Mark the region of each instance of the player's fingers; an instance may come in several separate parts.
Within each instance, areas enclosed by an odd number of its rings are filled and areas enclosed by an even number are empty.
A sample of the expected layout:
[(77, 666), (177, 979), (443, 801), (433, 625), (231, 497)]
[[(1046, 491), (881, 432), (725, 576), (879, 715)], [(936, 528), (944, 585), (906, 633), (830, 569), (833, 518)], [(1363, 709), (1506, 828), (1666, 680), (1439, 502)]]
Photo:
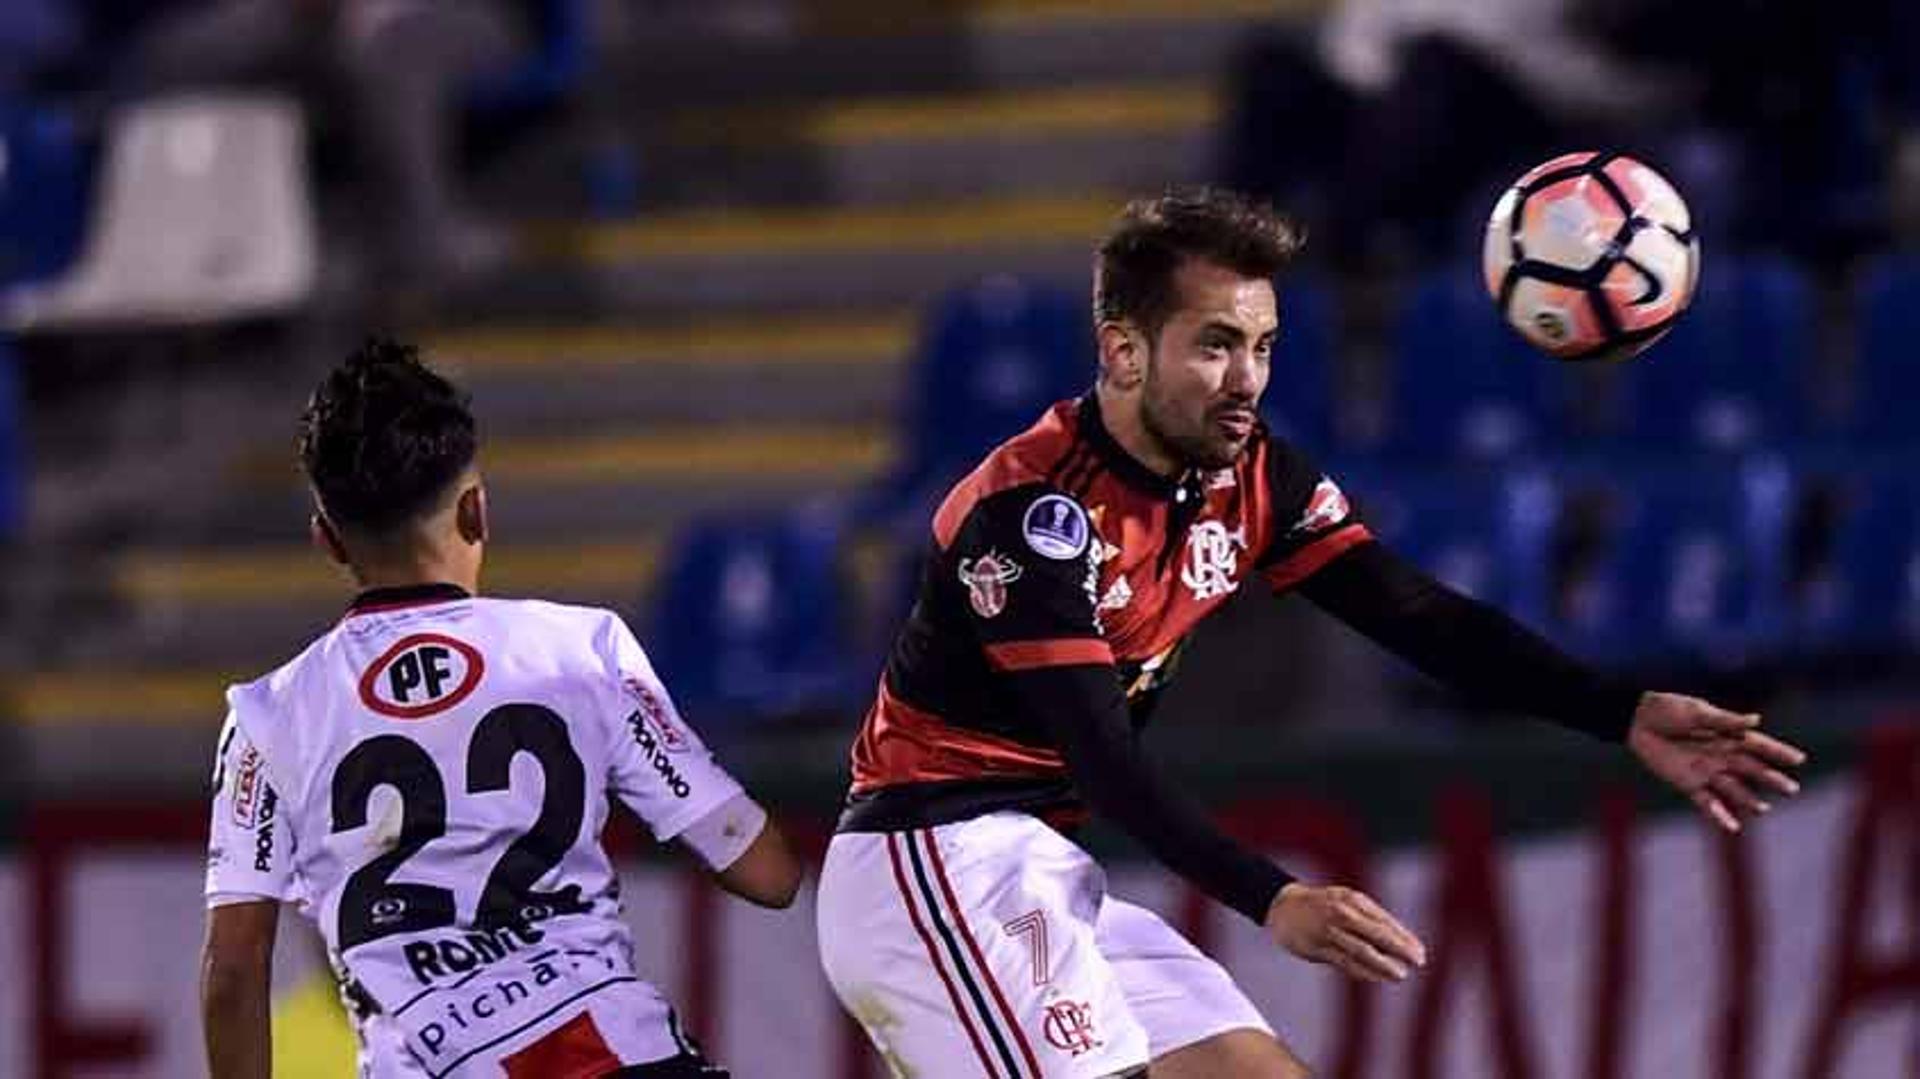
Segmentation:
[(1709, 782), (1709, 786), (1725, 805), (1729, 806), (1741, 816), (1750, 819), (1769, 811), (1771, 806), (1749, 789), (1739, 776), (1726, 772), (1715, 776)]
[(1736, 734), (1753, 730), (1761, 724), (1761, 716), (1756, 713), (1736, 713), (1702, 702), (1695, 714), (1695, 725), (1717, 733)]
[(1702, 788), (1691, 795), (1692, 800), (1707, 816), (1726, 831), (1736, 833), (1740, 831), (1740, 823), (1712, 791)]
[(1753, 755), (1743, 752), (1732, 757), (1730, 766), (1742, 776), (1766, 787), (1781, 795), (1791, 796), (1799, 792), (1800, 784), (1791, 777), (1763, 763)]
[(1426, 953), (1424, 945), (1416, 935), (1376, 901), (1363, 893), (1353, 892), (1352, 899), (1356, 907), (1373, 922), (1378, 932), (1384, 935), (1384, 939), (1389, 946), (1389, 953), (1405, 962), (1415, 966), (1424, 966), (1426, 962)]
[(1329, 931), (1329, 939), (1344, 962), (1340, 965), (1351, 973), (1376, 981), (1404, 981), (1410, 974), (1408, 965), (1385, 954), (1370, 940), (1359, 933), (1334, 924)]
[(1743, 750), (1769, 763), (1789, 767), (1797, 767), (1806, 761), (1807, 755), (1799, 748), (1758, 731), (1748, 731), (1740, 742)]

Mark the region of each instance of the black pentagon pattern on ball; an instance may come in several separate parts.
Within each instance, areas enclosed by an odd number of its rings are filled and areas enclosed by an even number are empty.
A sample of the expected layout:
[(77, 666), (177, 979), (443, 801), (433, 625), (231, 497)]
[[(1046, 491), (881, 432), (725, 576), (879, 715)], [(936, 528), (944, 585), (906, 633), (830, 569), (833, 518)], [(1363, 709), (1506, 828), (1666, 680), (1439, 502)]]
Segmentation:
[[(1637, 231), (1657, 226), (1685, 246), (1694, 241), (1694, 229), (1678, 230), (1636, 215), (1634, 206), (1605, 167), (1621, 155), (1611, 152), (1597, 152), (1581, 161), (1550, 171), (1521, 186), (1511, 212), (1508, 230), (1511, 260), (1502, 278), (1497, 305), (1502, 318), (1511, 322), (1511, 300), (1518, 283), (1525, 277), (1582, 291), (1606, 339), (1592, 349), (1559, 358), (1571, 362), (1612, 359), (1632, 352), (1635, 346), (1667, 332), (1683, 312), (1679, 311), (1655, 324), (1632, 331), (1623, 330), (1605, 298), (1602, 285), (1615, 266), (1624, 263), (1642, 275), (1652, 292), (1637, 302), (1647, 302), (1658, 296), (1661, 286), (1656, 274), (1624, 253)], [(1528, 200), (1537, 193), (1563, 181), (1591, 176), (1620, 208), (1625, 220), (1601, 256), (1583, 270), (1528, 258), (1521, 241), (1523, 216)]]

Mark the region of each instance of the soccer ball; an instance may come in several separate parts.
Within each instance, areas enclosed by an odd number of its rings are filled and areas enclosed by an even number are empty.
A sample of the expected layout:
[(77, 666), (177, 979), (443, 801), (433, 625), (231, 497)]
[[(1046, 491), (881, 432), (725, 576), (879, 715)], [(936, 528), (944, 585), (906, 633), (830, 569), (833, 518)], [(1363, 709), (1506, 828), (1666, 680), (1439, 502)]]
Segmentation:
[(1687, 206), (1676, 190), (1654, 170), (1631, 158), (1609, 153), (1577, 153), (1560, 156), (1527, 172), (1501, 196), (1488, 222), (1483, 253), (1484, 280), (1505, 321), (1530, 343), (1560, 360), (1624, 360), (1642, 351), (1667, 332), (1693, 299), (1700, 266), (1700, 250)]

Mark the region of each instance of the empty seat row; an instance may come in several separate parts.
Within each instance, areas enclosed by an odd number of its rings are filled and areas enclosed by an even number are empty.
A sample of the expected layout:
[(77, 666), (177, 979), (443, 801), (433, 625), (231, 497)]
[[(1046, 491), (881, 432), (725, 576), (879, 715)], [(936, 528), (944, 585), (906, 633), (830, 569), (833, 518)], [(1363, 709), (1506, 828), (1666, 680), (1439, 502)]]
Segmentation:
[[(1380, 467), (1349, 472), (1342, 481), (1381, 540), (1452, 586), (1500, 607), (1585, 658), (1617, 667), (1731, 668), (1867, 654), (1893, 654), (1920, 646), (1920, 479), (1897, 471), (1797, 472), (1778, 460), (1736, 465), (1642, 470), (1520, 468), (1501, 472)], [(684, 704), (725, 735), (727, 721), (860, 707), (879, 670), (871, 635), (860, 628), (861, 604), (847, 572), (845, 534), (836, 518), (810, 513), (712, 517), (683, 532), (651, 606), (649, 648)], [(910, 542), (897, 552), (903, 570), (917, 564)]]

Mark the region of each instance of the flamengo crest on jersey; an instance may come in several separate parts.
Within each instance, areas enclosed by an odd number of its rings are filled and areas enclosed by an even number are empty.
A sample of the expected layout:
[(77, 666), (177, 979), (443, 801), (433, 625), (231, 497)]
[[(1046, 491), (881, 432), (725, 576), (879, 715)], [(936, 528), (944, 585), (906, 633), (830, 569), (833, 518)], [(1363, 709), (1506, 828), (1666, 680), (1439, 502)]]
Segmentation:
[(1209, 520), (1196, 523), (1189, 531), (1186, 562), (1182, 569), (1181, 580), (1191, 590), (1195, 601), (1204, 601), (1230, 594), (1238, 589), (1238, 555), (1248, 546), (1244, 527), (1229, 530), (1222, 522)]
[(665, 1057), (677, 1052), (659, 993), (638, 980), (612, 868), (597, 836), (615, 795), (663, 839), (674, 837), (741, 793), (683, 721), (630, 631), (610, 612), (536, 602), (471, 599), (457, 593), (433, 603), (356, 612), (273, 675), (230, 690), (229, 733), (223, 736), (209, 857), (208, 894), (214, 904), (260, 898), (296, 902), (319, 927), (367, 1036), (372, 1076), (398, 1073), (379, 1053), (404, 1051), (431, 1077), (458, 1077), (470, 1061), (493, 1068), (487, 1047), (521, 1038), (589, 1000), (632, 1016), (630, 1049)]

